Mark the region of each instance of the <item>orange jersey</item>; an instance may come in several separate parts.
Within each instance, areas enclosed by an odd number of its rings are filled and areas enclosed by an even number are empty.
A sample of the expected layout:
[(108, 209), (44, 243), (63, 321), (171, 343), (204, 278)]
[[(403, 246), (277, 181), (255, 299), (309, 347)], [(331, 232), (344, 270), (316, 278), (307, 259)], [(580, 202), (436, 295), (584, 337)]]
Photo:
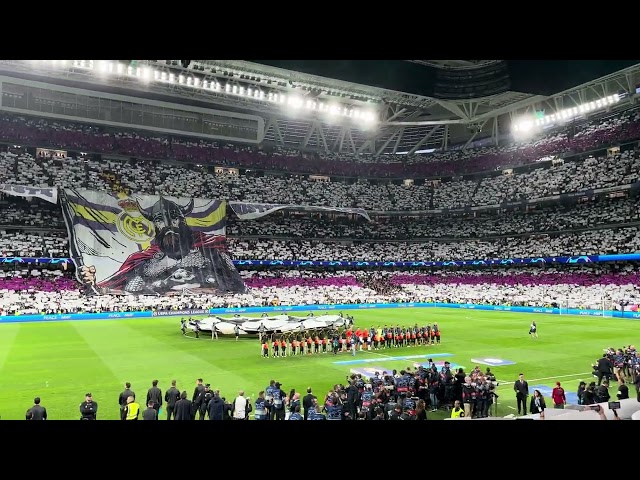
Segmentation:
[(268, 350), (268, 345), (269, 344), (265, 343), (263, 345), (263, 350)]
[(286, 342), (284, 341), (281, 342), (281, 347), (284, 348), (286, 348)]

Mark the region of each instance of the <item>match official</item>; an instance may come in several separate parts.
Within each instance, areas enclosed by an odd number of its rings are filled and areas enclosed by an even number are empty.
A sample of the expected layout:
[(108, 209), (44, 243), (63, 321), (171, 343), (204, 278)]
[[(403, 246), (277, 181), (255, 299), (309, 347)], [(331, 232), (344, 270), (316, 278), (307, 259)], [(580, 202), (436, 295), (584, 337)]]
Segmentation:
[(85, 401), (81, 403), (79, 408), (81, 415), (81, 420), (97, 420), (98, 403), (93, 401), (91, 392), (85, 395)]
[(167, 414), (167, 420), (171, 420), (173, 415), (175, 420), (175, 406), (179, 399), (180, 401), (180, 393), (176, 386), (176, 380), (172, 380), (171, 387), (167, 390), (165, 394), (165, 398)]
[(40, 405), (41, 400), (40, 397), (34, 397), (34, 404), (31, 408), (27, 410), (26, 415), (26, 420), (47, 420), (47, 412), (45, 408)]
[(160, 407), (162, 406), (162, 393), (158, 386), (158, 380), (152, 380), (152, 387), (148, 390), (147, 397), (147, 404), (152, 401), (153, 407), (159, 414)]

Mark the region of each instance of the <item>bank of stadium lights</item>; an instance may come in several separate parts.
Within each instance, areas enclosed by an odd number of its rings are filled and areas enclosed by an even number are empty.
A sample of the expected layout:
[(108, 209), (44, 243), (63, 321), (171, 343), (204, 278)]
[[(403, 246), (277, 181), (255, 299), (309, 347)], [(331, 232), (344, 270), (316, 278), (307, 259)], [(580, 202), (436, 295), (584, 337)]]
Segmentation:
[(345, 117), (368, 124), (374, 124), (377, 118), (373, 111), (349, 107), (339, 103), (328, 103), (313, 99), (305, 99), (295, 93), (287, 94), (276, 91), (267, 92), (257, 87), (234, 84), (228, 81), (224, 84), (216, 80), (208, 80), (191, 75), (179, 74), (132, 64), (126, 65), (120, 62), (85, 60), (50, 60), (52, 65), (59, 67), (93, 70), (105, 75), (112, 74), (136, 77), (146, 82), (153, 81), (163, 83), (178, 84), (209, 91), (258, 100), (263, 100), (295, 110), (317, 111), (330, 117)]
[(622, 97), (618, 94), (614, 94), (604, 98), (582, 104), (576, 107), (564, 109), (550, 115), (544, 115), (538, 118), (528, 117), (522, 118), (514, 122), (512, 129), (514, 132), (522, 134), (529, 132), (536, 127), (542, 127), (562, 122), (567, 122), (578, 117), (599, 109), (604, 108), (619, 102)]

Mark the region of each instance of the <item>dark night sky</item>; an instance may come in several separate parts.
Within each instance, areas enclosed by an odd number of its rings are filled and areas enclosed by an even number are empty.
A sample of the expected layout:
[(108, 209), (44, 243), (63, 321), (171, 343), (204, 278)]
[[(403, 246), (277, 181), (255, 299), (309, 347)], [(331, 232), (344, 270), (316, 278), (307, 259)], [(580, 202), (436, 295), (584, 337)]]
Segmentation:
[[(432, 67), (420, 65), (400, 60), (247, 60), (249, 61), (326, 77), (426, 96), (432, 96), (436, 70)], [(508, 64), (511, 81), (511, 90), (534, 94), (550, 95), (598, 78), (638, 63), (640, 60), (513, 60), (508, 60)]]

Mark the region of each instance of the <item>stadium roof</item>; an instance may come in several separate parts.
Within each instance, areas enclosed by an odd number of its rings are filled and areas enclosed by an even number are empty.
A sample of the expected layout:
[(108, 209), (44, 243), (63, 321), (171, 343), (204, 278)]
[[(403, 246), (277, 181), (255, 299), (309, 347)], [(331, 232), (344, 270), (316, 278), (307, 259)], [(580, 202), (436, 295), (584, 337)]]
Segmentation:
[[(118, 89), (143, 98), (161, 98), (175, 102), (217, 109), (255, 113), (265, 118), (264, 140), (285, 147), (347, 153), (399, 153), (446, 147), (455, 144), (467, 146), (474, 140), (485, 138), (490, 142), (509, 134), (512, 122), (520, 116), (542, 111), (549, 118), (590, 102), (602, 101), (614, 94), (625, 101), (635, 101), (640, 80), (640, 62), (592, 62), (590, 67), (581, 62), (534, 62), (491, 60), (410, 60), (376, 61), (163, 60), (107, 61), (125, 63), (125, 69), (114, 70), (109, 80), (86, 69), (51, 67), (45, 60), (38, 65), (24, 61), (2, 60), (0, 67), (5, 73), (44, 77), (52, 83), (73, 81), (96, 90)], [(156, 81), (141, 82), (136, 76), (137, 68), (147, 68), (156, 74)], [(605, 102), (588, 110), (584, 115), (601, 112), (614, 107)], [(376, 122), (363, 121), (366, 115), (375, 113)], [(126, 61), (136, 66), (127, 68)], [(198, 76), (199, 85), (192, 82)], [(95, 61), (68, 61), (87, 63)]]

